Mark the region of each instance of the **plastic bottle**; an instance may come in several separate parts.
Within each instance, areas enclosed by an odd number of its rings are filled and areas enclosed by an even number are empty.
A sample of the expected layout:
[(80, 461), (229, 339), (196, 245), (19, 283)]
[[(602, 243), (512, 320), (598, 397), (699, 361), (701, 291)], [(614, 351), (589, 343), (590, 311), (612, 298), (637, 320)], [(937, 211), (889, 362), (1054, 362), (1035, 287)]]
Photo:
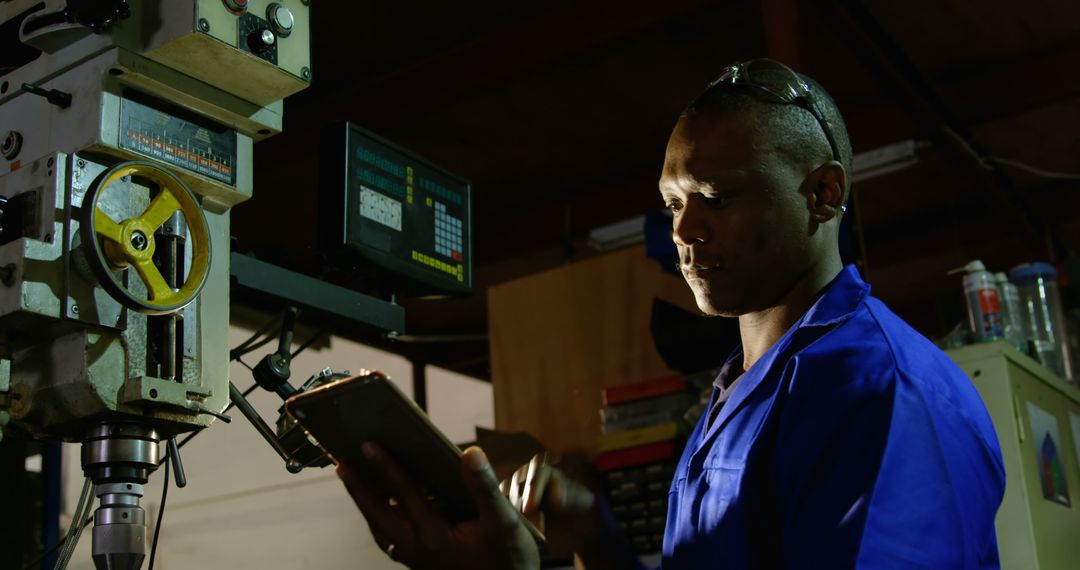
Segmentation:
[(987, 271), (983, 263), (979, 260), (973, 260), (963, 267), (949, 271), (949, 275), (964, 272), (963, 285), (966, 298), (969, 327), (976, 342), (984, 342), (1004, 338), (1001, 303), (997, 286), (991, 273)]
[(993, 275), (999, 291), (999, 297), (1001, 301), (1003, 329), (1005, 338), (1019, 350), (1024, 353), (1028, 352), (1025, 320), (1021, 305), (1021, 300), (1018, 288), (1010, 282), (1007, 275), (1001, 271)]
[(1021, 300), (1021, 308), (1027, 320), (1027, 328), (1025, 332), (1035, 357), (1045, 366), (1064, 378), (1073, 380), (1073, 369), (1066, 336), (1064, 313), (1058, 287), (1056, 270), (1049, 263), (1035, 262), (1019, 265), (1009, 272), (1010, 279), (1018, 288)]

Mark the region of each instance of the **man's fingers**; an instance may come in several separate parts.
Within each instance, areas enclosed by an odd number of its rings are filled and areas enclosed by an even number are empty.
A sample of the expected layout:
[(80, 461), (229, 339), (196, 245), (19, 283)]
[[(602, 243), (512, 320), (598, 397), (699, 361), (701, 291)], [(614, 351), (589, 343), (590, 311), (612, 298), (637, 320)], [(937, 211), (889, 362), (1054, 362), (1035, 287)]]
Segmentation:
[(506, 495), (512, 505), (515, 509), (520, 511), (522, 506), (522, 492), (527, 472), (527, 467), (523, 466), (515, 471), (512, 475), (509, 481), (509, 487)]
[(514, 528), (521, 523), (519, 514), (500, 491), (497, 478), (483, 451), (477, 447), (471, 447), (463, 454), (462, 469), (463, 477), (475, 498), (481, 523), (495, 524), (506, 531)]
[(390, 550), (398, 548), (397, 544), (386, 534), (374, 527), (369, 527), (376, 545), (384, 552), (388, 552)]
[(528, 517), (533, 518), (538, 514), (545, 498), (548, 492), (549, 485), (554, 469), (546, 465), (538, 465), (533, 469), (533, 463), (530, 463), (530, 476), (525, 487), (526, 491), (523, 500), (522, 512)]
[(537, 475), (537, 471), (544, 466), (543, 454), (536, 454), (524, 468), (526, 473), (522, 487), (522, 491), (520, 504), (516, 506), (518, 510), (524, 512), (530, 495), (532, 491), (532, 484)]
[[(347, 490), (368, 523), (370, 529), (378, 542), (379, 538), (384, 538), (388, 544), (392, 543), (403, 544), (412, 542), (412, 528), (392, 508), (384, 489), (377, 483), (356, 473), (346, 466), (340, 464), (337, 469), (337, 474), (342, 480)], [(380, 544), (384, 549), (386, 545)]]
[(587, 512), (593, 509), (595, 504), (595, 494), (583, 485), (567, 478), (563, 474), (553, 471), (552, 482), (548, 486), (548, 501), (546, 506), (564, 514), (578, 514)]
[(390, 495), (396, 499), (404, 509), (417, 537), (421, 542), (430, 546), (436, 546), (446, 534), (446, 524), (439, 515), (430, 508), (428, 495), (400, 465), (394, 458), (388, 455), (376, 445), (366, 441), (362, 446), (362, 451), (372, 467), (378, 474), (380, 479), (385, 485)]

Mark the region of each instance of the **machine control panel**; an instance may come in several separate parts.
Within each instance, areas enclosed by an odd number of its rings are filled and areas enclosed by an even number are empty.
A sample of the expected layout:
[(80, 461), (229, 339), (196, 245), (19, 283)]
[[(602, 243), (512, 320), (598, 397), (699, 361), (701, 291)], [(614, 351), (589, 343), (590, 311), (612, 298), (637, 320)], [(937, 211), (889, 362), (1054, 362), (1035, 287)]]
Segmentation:
[(469, 182), (394, 144), (354, 125), (344, 124), (334, 128), (324, 139), (321, 219), (324, 227), (324, 245), (351, 258), (358, 257), (402, 277), (421, 292), (464, 293), (471, 290), (472, 270), (470, 211), (471, 187)]

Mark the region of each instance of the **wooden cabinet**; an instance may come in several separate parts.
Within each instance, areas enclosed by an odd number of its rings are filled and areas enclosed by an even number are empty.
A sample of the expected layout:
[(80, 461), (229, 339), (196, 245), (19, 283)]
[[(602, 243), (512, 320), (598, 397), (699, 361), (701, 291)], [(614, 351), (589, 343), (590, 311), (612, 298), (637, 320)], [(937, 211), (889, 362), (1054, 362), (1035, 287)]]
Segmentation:
[(657, 297), (696, 312), (692, 294), (681, 277), (662, 272), (657, 262), (646, 258), (643, 246), (617, 251), (535, 275), (491, 287), (488, 294), (489, 324), (496, 427), (502, 430), (527, 430), (552, 451), (581, 451), (594, 455), (599, 427), (600, 389), (670, 373), (653, 345), (649, 327), (653, 300)]

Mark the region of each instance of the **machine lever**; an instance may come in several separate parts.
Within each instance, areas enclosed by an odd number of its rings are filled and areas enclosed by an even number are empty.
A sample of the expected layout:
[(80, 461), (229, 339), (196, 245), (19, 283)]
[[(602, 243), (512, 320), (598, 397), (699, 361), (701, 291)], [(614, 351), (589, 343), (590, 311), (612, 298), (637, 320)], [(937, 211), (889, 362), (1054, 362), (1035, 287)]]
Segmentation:
[(168, 452), (175, 476), (175, 483), (178, 488), (186, 487), (187, 483), (186, 477), (181, 458), (179, 453), (179, 449), (175, 437), (168, 439)]
[(28, 93), (44, 97), (51, 103), (61, 108), (69, 108), (72, 102), (72, 94), (55, 89), (48, 90), (26, 83), (22, 83), (22, 90)]
[(295, 324), (299, 309), (294, 306), (289, 306), (283, 316), (277, 351), (266, 355), (252, 370), (255, 381), (264, 389), (278, 394), (283, 400), (287, 399), (297, 391), (288, 381), (291, 375), (290, 365), (291, 361), (291, 346)]
[(262, 419), (257, 412), (246, 399), (241, 391), (235, 385), (230, 382), (230, 398), (233, 403), (249, 421), (258, 432), (286, 463), (286, 469), (292, 473), (298, 473), (303, 469), (303, 465), (293, 458), (278, 439), (273, 431)]

